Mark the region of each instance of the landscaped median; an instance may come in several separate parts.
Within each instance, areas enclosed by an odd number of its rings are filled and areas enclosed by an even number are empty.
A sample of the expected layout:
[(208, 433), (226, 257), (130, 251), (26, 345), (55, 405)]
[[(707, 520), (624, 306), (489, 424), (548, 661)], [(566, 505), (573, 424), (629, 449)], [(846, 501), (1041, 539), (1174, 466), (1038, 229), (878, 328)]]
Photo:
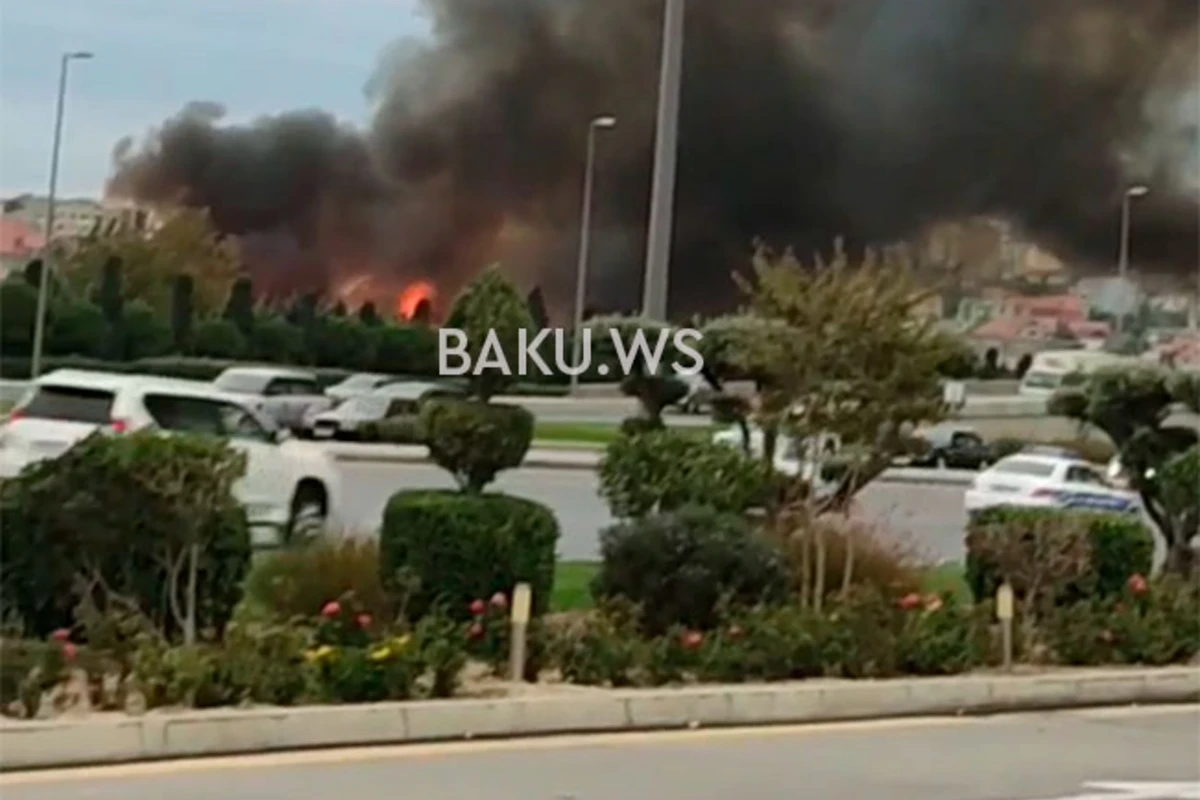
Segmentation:
[(565, 687), (522, 687), (503, 697), (340, 706), (150, 713), (142, 716), (100, 715), (87, 719), (5, 724), (0, 727), (0, 771), (294, 750), (578, 733), (625, 732), (678, 728), (790, 724), (932, 715), (965, 714), (1139, 704), (1200, 702), (1200, 668), (1183, 667), (1155, 669), (1067, 670), (1031, 675), (982, 674), (958, 677), (864, 681), (812, 681), (767, 685), (710, 686), (648, 690), (581, 689)]
[[(322, 445), (338, 461), (351, 463), (406, 464), (432, 464), (428, 448), (422, 445), (392, 445), (349, 443), (331, 443)], [(529, 450), (521, 463), (522, 468), (531, 468), (595, 471), (604, 457), (604, 450), (596, 448), (571, 448), (567, 447), (545, 448), (536, 447)], [(905, 467), (897, 467), (886, 471), (876, 480), (882, 482), (966, 486), (978, 475), (977, 471), (953, 469), (936, 470)]]

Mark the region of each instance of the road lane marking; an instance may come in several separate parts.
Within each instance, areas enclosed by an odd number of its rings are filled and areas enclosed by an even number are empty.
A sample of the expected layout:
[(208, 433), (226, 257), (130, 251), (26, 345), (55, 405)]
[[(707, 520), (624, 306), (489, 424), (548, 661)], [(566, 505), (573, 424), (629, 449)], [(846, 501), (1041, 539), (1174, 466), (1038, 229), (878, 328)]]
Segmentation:
[[(653, 731), (558, 735), (522, 738), (467, 740), (413, 744), (373, 745), (211, 757), (0, 773), (0, 789), (10, 786), (151, 777), (187, 772), (328, 765), (388, 760), (446, 758), (491, 753), (589, 748), (618, 748), (639, 745), (665, 745), (723, 740), (853, 733), (1016, 722), (1033, 717), (1052, 715), (1083, 717), (1104, 711), (1114, 716), (1146, 716), (1200, 712), (1200, 705), (1171, 705), (1072, 710), (1061, 712), (1024, 712), (995, 716), (917, 717), (772, 726), (706, 728)], [(1127, 800), (1109, 796), (1103, 800)]]

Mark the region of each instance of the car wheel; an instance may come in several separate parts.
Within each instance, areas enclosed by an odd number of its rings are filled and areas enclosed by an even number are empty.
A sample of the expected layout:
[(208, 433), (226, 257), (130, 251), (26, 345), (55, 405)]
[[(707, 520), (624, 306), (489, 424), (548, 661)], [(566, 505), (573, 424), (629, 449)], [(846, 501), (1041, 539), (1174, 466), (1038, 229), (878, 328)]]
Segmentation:
[(285, 543), (293, 543), (321, 536), (325, 531), (328, 514), (328, 496), (324, 485), (315, 480), (307, 479), (300, 482), (293, 497), (285, 539)]

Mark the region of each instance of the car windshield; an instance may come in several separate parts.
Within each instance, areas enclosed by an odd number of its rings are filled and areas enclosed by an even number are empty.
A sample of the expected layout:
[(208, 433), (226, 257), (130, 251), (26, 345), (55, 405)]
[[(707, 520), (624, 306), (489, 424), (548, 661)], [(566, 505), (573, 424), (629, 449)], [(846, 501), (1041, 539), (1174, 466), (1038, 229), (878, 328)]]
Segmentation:
[(379, 396), (357, 396), (347, 401), (342, 407), (344, 411), (358, 415), (377, 417), (381, 417), (385, 415), (390, 398)]
[(264, 381), (260, 376), (244, 373), (222, 373), (214, 382), (215, 386), (223, 391), (242, 394), (258, 394), (264, 389)]
[(111, 418), (111, 410), (114, 400), (114, 393), (106, 391), (84, 388), (52, 386), (40, 386), (31, 399), (20, 410), (22, 416), (28, 418), (95, 424), (107, 424)]
[(993, 471), (998, 473), (1036, 477), (1051, 477), (1057, 468), (1055, 464), (1029, 459), (1007, 459), (999, 462), (993, 467)]
[(1031, 372), (1026, 375), (1023, 382), (1025, 386), (1032, 388), (1047, 389), (1052, 389), (1056, 388), (1060, 385), (1062, 376), (1053, 373), (1041, 372)]

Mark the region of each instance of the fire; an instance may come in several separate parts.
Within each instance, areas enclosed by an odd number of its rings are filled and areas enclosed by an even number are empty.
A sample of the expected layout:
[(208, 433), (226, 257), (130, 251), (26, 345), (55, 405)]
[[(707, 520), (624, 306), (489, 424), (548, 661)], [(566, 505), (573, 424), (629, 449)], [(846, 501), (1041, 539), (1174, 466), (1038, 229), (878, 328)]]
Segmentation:
[(436, 295), (436, 288), (430, 283), (426, 281), (418, 281), (408, 285), (396, 298), (396, 310), (400, 317), (406, 320), (411, 320), (422, 302), (427, 300), (431, 305)]

